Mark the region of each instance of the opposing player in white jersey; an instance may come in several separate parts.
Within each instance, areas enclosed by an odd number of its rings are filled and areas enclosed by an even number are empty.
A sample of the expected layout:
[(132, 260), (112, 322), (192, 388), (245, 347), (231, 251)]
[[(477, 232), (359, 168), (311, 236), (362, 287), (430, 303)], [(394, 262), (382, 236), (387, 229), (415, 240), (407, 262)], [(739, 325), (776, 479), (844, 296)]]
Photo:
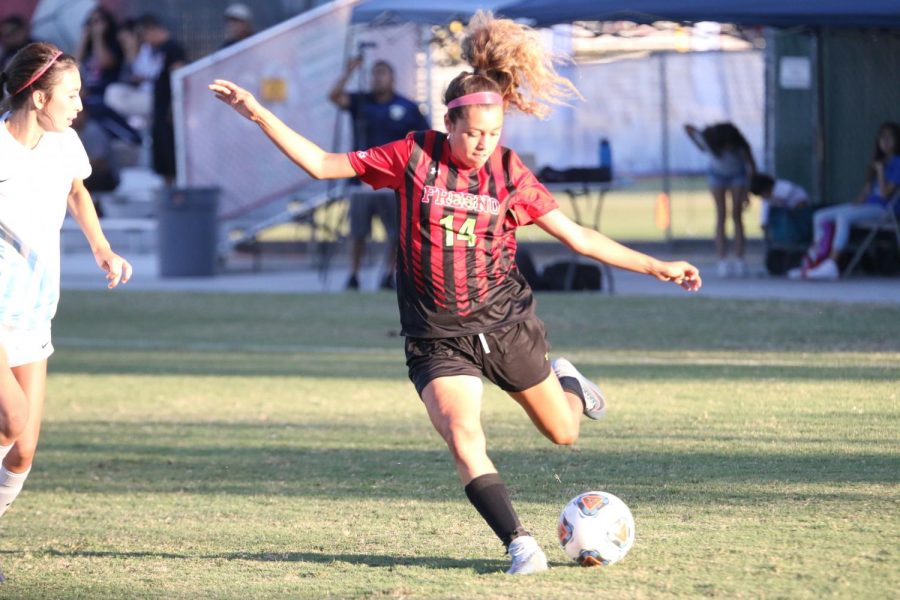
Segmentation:
[(71, 124), (81, 110), (79, 69), (74, 59), (51, 44), (33, 43), (20, 50), (0, 75), (0, 253), (0, 462), (0, 516), (18, 495), (31, 468), (39, 434), (46, 384), (47, 360), (52, 352), (51, 325), (59, 295), (60, 263), (60, 231), (67, 208), (87, 238), (98, 266), (106, 273), (109, 289), (130, 279), (132, 265), (113, 252), (101, 229), (91, 198), (82, 181), (92, 173), (88, 157)]

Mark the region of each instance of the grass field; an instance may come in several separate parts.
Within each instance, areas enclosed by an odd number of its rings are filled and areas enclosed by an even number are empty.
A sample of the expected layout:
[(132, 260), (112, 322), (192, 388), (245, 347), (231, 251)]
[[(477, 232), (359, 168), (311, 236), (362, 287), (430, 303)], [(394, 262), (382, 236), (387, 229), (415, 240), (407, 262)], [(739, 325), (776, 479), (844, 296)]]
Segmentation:
[[(447, 455), (405, 375), (394, 300), (389, 294), (278, 296), (68, 292), (57, 316), (42, 445), (25, 491), (2, 520), (0, 562), (10, 581), (0, 589), (2, 598), (664, 598), (890, 598), (900, 589), (900, 427), (900, 308), (889, 306), (717, 300), (699, 297), (668, 300), (579, 295), (541, 295), (538, 302), (556, 353), (566, 355), (605, 387), (612, 407), (604, 422), (583, 422), (582, 437), (574, 448), (558, 448), (541, 438), (515, 403), (491, 387), (485, 396), (484, 421), (492, 456), (509, 484), (520, 515), (549, 553), (551, 572), (528, 578), (505, 577), (502, 548), (465, 499)], [(569, 497), (591, 488), (611, 491), (629, 503), (637, 523), (637, 543), (621, 564), (586, 570), (566, 561), (555, 539), (556, 517)]]
[[(657, 228), (654, 217), (657, 197), (662, 189), (660, 178), (643, 178), (631, 181), (623, 187), (609, 192), (604, 197), (599, 230), (615, 239), (633, 241), (665, 241), (665, 231)], [(715, 217), (714, 205), (704, 177), (692, 176), (677, 176), (672, 178), (670, 199), (672, 235), (675, 239), (713, 238)], [(258, 237), (264, 241), (293, 241), (310, 239), (310, 227), (305, 224), (290, 223), (271, 228)], [(747, 238), (759, 238), (762, 234), (759, 224), (760, 201), (754, 197), (743, 219)], [(319, 222), (334, 224), (341, 222), (345, 209), (343, 205), (336, 204), (318, 216)], [(596, 193), (588, 197), (581, 196), (578, 201), (580, 209), (591, 225), (596, 204)], [(537, 227), (525, 227), (517, 234), (521, 241), (539, 241), (551, 239)], [(571, 216), (575, 215), (567, 195), (561, 193), (556, 195), (562, 211)], [(376, 218), (372, 235), (379, 240), (384, 239), (384, 230)], [(341, 233), (346, 235), (347, 222), (343, 222)], [(732, 231), (730, 221), (726, 226), (730, 236)]]

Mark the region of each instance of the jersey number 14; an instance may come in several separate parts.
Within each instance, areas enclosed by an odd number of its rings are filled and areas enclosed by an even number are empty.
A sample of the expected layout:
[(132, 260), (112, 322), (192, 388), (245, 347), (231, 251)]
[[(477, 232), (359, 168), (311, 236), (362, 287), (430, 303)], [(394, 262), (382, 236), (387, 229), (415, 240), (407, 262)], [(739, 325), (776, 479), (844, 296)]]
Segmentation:
[(453, 223), (454, 219), (454, 215), (447, 215), (439, 221), (445, 231), (445, 246), (453, 246), (456, 240), (461, 240), (467, 242), (468, 247), (473, 247), (476, 241), (475, 230), (476, 219), (472, 217), (466, 219), (460, 226), (458, 230), (454, 230)]

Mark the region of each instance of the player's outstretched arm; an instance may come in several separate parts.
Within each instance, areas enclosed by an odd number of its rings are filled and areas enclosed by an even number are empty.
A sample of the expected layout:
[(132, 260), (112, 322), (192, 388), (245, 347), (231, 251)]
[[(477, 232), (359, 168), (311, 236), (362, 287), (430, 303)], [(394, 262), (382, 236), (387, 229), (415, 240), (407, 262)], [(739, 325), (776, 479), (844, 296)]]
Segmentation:
[(653, 276), (662, 281), (671, 281), (690, 291), (698, 290), (702, 283), (698, 269), (689, 263), (682, 261), (662, 261), (627, 247), (594, 230), (579, 225), (571, 220), (558, 209), (554, 209), (536, 220), (536, 224), (562, 242), (575, 252), (616, 267)]
[(218, 79), (208, 86), (217, 97), (247, 119), (257, 124), (260, 128), (284, 154), (313, 177), (317, 179), (349, 178), (357, 175), (345, 154), (327, 152), (289, 127), (270, 111), (260, 104), (250, 92), (229, 81)]

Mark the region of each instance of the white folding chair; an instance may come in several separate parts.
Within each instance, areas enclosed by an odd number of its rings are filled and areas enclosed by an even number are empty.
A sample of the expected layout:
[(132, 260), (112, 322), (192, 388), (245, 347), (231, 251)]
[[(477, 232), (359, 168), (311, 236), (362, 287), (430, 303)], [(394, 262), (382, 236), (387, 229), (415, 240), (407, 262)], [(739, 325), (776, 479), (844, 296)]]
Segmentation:
[(899, 252), (900, 250), (900, 224), (897, 217), (896, 210), (900, 200), (900, 185), (894, 191), (889, 199), (885, 212), (879, 218), (868, 221), (854, 222), (852, 227), (870, 230), (867, 235), (857, 248), (852, 258), (843, 272), (842, 277), (849, 277), (865, 254), (871, 247), (878, 233), (885, 231), (892, 231), (895, 236)]

